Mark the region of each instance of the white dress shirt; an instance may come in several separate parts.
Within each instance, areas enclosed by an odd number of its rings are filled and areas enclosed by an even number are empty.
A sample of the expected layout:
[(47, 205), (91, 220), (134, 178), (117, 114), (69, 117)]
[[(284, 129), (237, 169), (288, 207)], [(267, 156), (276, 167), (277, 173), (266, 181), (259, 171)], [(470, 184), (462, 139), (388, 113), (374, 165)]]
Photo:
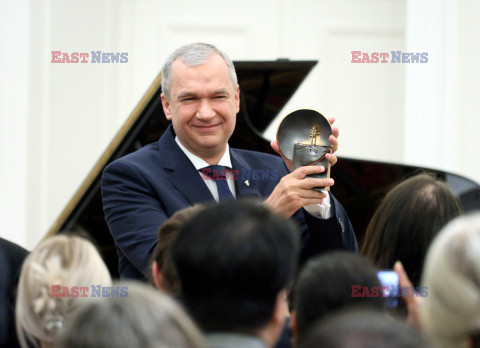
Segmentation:
[[(201, 177), (204, 181), (207, 187), (216, 201), (219, 202), (219, 197), (216, 182), (202, 173), (201, 169), (210, 166), (206, 161), (192, 153), (187, 149), (183, 145), (178, 139), (178, 137), (174, 137), (176, 142), (180, 148), (190, 160)], [(225, 153), (219, 161), (218, 165), (224, 166), (232, 170), (232, 167), (229, 150), (229, 145), (227, 144)], [(236, 198), (234, 179), (233, 175), (227, 175), (226, 178), (229, 188), (235, 198)]]

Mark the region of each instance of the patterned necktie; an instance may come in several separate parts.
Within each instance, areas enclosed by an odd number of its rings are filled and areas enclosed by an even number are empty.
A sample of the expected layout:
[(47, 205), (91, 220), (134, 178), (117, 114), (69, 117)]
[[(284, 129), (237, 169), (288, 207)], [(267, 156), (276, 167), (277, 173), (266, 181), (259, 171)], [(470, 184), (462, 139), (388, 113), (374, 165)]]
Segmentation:
[(235, 199), (232, 193), (229, 188), (228, 183), (226, 179), (226, 172), (228, 169), (227, 167), (219, 165), (211, 165), (201, 169), (202, 173), (207, 176), (215, 180), (217, 187), (219, 199), (220, 202), (229, 200), (233, 200)]

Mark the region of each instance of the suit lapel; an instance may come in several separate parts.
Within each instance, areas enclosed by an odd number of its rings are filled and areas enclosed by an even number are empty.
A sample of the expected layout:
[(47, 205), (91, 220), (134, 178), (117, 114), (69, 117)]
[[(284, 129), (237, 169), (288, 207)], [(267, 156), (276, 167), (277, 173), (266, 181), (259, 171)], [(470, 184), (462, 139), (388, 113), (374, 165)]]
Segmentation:
[(189, 200), (191, 204), (201, 203), (207, 201), (212, 201), (214, 198), (199, 174), (195, 169), (193, 165), (187, 157), (182, 153), (185, 159), (178, 160), (177, 165), (170, 177), (171, 181), (175, 188)]
[(236, 196), (237, 198), (244, 197), (252, 196), (261, 197), (261, 194), (257, 186), (258, 183), (253, 180), (247, 175), (243, 174), (251, 172), (251, 168), (248, 164), (240, 155), (235, 149), (230, 149), (230, 155), (233, 169), (237, 172), (235, 183)]
[(165, 133), (159, 140), (159, 151), (161, 152), (164, 168), (170, 172), (169, 179), (172, 184), (192, 205), (198, 203), (215, 200), (191, 162), (177, 145), (174, 138), (175, 136), (172, 126), (170, 124)]

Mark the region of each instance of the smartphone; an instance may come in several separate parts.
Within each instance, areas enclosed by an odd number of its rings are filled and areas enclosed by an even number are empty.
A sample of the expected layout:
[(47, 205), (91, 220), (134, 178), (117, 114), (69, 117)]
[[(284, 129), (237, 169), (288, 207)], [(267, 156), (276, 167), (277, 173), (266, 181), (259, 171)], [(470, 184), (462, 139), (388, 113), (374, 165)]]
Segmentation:
[(384, 306), (389, 309), (394, 309), (398, 308), (400, 301), (400, 295), (399, 278), (397, 273), (392, 270), (382, 270), (377, 273), (377, 277), (379, 278), (382, 288), (384, 299)]

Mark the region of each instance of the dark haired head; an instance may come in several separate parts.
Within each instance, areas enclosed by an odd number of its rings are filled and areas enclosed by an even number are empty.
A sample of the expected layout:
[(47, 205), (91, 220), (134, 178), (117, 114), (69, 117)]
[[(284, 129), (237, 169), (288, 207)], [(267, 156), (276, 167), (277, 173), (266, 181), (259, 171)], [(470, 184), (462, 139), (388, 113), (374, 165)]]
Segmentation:
[[(311, 325), (328, 314), (347, 306), (367, 306), (383, 309), (383, 300), (380, 291), (381, 284), (377, 276), (377, 271), (369, 261), (357, 254), (344, 251), (338, 251), (325, 254), (309, 261), (301, 271), (296, 282), (294, 297), (294, 308), (296, 312), (297, 334), (299, 341)], [(352, 296), (352, 286), (359, 286), (368, 288), (369, 294), (376, 288), (378, 292), (376, 297), (358, 297)]]
[(378, 268), (392, 268), (396, 261), (400, 260), (404, 266), (406, 271), (414, 286), (418, 286), (426, 252), (431, 242), (440, 229), (452, 219), (462, 212), (456, 198), (444, 182), (438, 180), (427, 174), (420, 174), (406, 180), (394, 187), (385, 197), (376, 211), (367, 228), (361, 254), (367, 256)]
[[(160, 286), (162, 290), (170, 294), (175, 295), (179, 290), (179, 283), (175, 268), (169, 256), (169, 249), (173, 241), (177, 235), (182, 225), (196, 214), (200, 212), (204, 207), (204, 206), (198, 204), (178, 211), (174, 214), (162, 224), (158, 231), (158, 241), (152, 256), (152, 262), (151, 283), (158, 287)], [(156, 262), (157, 271), (161, 273), (161, 284), (156, 285), (154, 263)]]
[(278, 216), (260, 204), (242, 201), (235, 201), (209, 207), (183, 225), (170, 250), (181, 284), (181, 299), (191, 314), (205, 331), (231, 331), (254, 332), (266, 325), (272, 316), (279, 293), (286, 288), (294, 273), (298, 249), (298, 231), (291, 222)]
[(363, 310), (351, 310), (341, 311), (330, 316), (323, 321), (317, 322), (307, 334), (305, 340), (300, 344), (300, 348), (315, 348), (319, 347), (340, 348), (368, 348), (372, 347), (379, 348), (421, 348), (428, 347), (418, 331), (402, 322), (390, 316), (386, 316), (383, 312), (361, 309)]

